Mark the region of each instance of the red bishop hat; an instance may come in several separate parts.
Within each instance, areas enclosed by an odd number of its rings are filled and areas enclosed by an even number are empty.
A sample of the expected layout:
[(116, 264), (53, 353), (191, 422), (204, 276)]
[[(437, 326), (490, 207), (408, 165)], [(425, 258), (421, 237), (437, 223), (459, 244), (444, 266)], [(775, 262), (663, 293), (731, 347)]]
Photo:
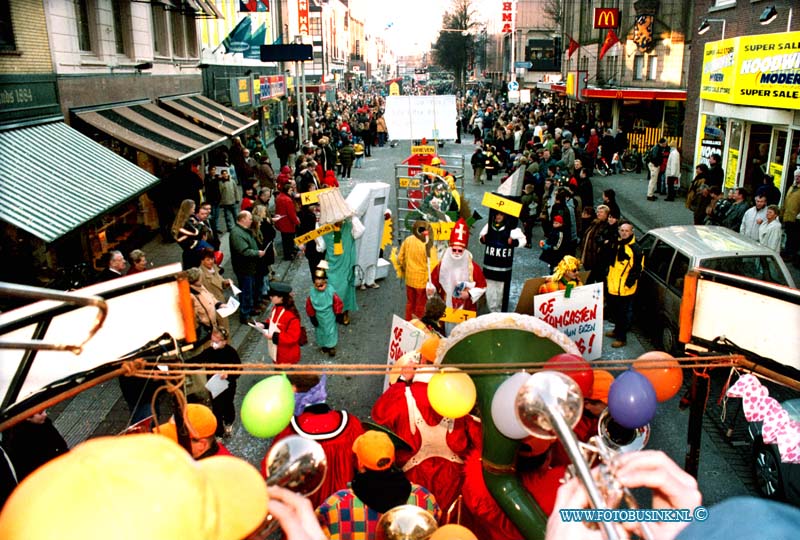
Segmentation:
[(451, 232), (449, 243), (450, 247), (460, 247), (467, 248), (469, 240), (469, 229), (464, 218), (459, 218)]

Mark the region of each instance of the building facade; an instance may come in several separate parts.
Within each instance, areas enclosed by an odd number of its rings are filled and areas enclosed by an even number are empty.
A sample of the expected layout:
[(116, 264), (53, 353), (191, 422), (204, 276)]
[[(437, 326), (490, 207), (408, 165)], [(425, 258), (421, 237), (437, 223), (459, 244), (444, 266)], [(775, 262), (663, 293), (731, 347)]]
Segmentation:
[(697, 0), (693, 16), (697, 20), (688, 85), (688, 100), (698, 105), (687, 111), (683, 138), (691, 143), (693, 164), (707, 163), (710, 154), (717, 153), (722, 157), (726, 188), (745, 187), (752, 193), (768, 177), (783, 195), (792, 183), (793, 171), (799, 167), (798, 152), (800, 145), (800, 25), (797, 1), (751, 2), (711, 0)]

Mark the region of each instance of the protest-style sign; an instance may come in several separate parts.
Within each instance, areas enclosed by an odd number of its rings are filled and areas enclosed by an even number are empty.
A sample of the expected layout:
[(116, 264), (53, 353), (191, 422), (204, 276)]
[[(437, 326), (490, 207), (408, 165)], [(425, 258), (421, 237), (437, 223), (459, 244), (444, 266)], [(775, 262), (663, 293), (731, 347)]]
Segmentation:
[(515, 217), (519, 217), (522, 209), (522, 204), (500, 196), (485, 191), (482, 203), (483, 206), (490, 208)]
[(411, 146), (411, 155), (436, 155), (436, 147), (432, 145), (419, 145), (417, 146)]
[(602, 351), (603, 329), (603, 283), (597, 283), (573, 288), (568, 299), (565, 294), (565, 290), (556, 291), (551, 293), (539, 294), (534, 297), (534, 316), (544, 321), (565, 334), (576, 344), (585, 360), (591, 360), (600, 358)]
[(446, 307), (446, 311), (444, 316), (440, 320), (444, 322), (454, 323), (457, 324), (476, 317), (476, 312), (474, 311), (462, 309), (457, 309), (449, 307)]
[[(522, 290), (519, 296), (515, 312), (521, 314), (530, 315), (534, 315), (534, 297), (538, 292), (542, 284), (546, 282), (549, 277), (543, 276), (528, 279), (524, 282)], [(586, 283), (589, 275), (589, 271), (581, 271), (579, 274), (579, 282)]]
[(312, 191), (301, 193), (301, 204), (304, 205), (317, 204), (319, 201), (319, 195), (328, 191), (332, 190), (334, 188), (328, 187)]
[(299, 245), (307, 243), (319, 237), (334, 231), (335, 227), (335, 224), (327, 224), (321, 226), (314, 230), (300, 236), (294, 238), (295, 245)]
[[(387, 366), (392, 367), (399, 358), (404, 354), (419, 349), (426, 337), (425, 332), (410, 323), (397, 315), (393, 315), (390, 337), (387, 356)], [(384, 392), (390, 384), (389, 373), (387, 372), (384, 383)]]
[(431, 222), (430, 225), (433, 232), (433, 237), (434, 241), (448, 241), (450, 237), (452, 231), (455, 226), (455, 222)]

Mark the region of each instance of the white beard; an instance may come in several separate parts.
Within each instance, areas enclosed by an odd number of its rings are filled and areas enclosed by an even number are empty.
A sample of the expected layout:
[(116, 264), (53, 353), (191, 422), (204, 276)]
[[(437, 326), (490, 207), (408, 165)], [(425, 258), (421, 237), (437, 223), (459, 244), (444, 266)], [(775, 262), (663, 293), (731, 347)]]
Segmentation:
[(453, 254), (450, 248), (446, 248), (440, 263), (439, 281), (446, 294), (446, 306), (452, 307), (452, 298), (453, 292), (456, 286), (461, 283), (470, 281), (470, 272), (472, 264), (472, 256), (470, 252), (465, 249), (464, 254), (457, 257)]

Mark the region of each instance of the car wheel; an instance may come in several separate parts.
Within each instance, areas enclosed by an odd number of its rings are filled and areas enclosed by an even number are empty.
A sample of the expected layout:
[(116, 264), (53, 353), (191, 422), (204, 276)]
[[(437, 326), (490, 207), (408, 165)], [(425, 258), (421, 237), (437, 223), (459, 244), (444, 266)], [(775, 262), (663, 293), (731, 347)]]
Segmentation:
[(660, 345), (663, 350), (675, 356), (683, 355), (683, 344), (680, 343), (677, 338), (677, 334), (671, 324), (666, 321), (662, 320), (660, 327), (660, 336), (658, 336)]
[(780, 460), (776, 453), (773, 446), (765, 444), (760, 439), (754, 442), (753, 453), (753, 468), (754, 476), (759, 492), (764, 496), (771, 499), (781, 499), (783, 496), (783, 488), (781, 479)]

